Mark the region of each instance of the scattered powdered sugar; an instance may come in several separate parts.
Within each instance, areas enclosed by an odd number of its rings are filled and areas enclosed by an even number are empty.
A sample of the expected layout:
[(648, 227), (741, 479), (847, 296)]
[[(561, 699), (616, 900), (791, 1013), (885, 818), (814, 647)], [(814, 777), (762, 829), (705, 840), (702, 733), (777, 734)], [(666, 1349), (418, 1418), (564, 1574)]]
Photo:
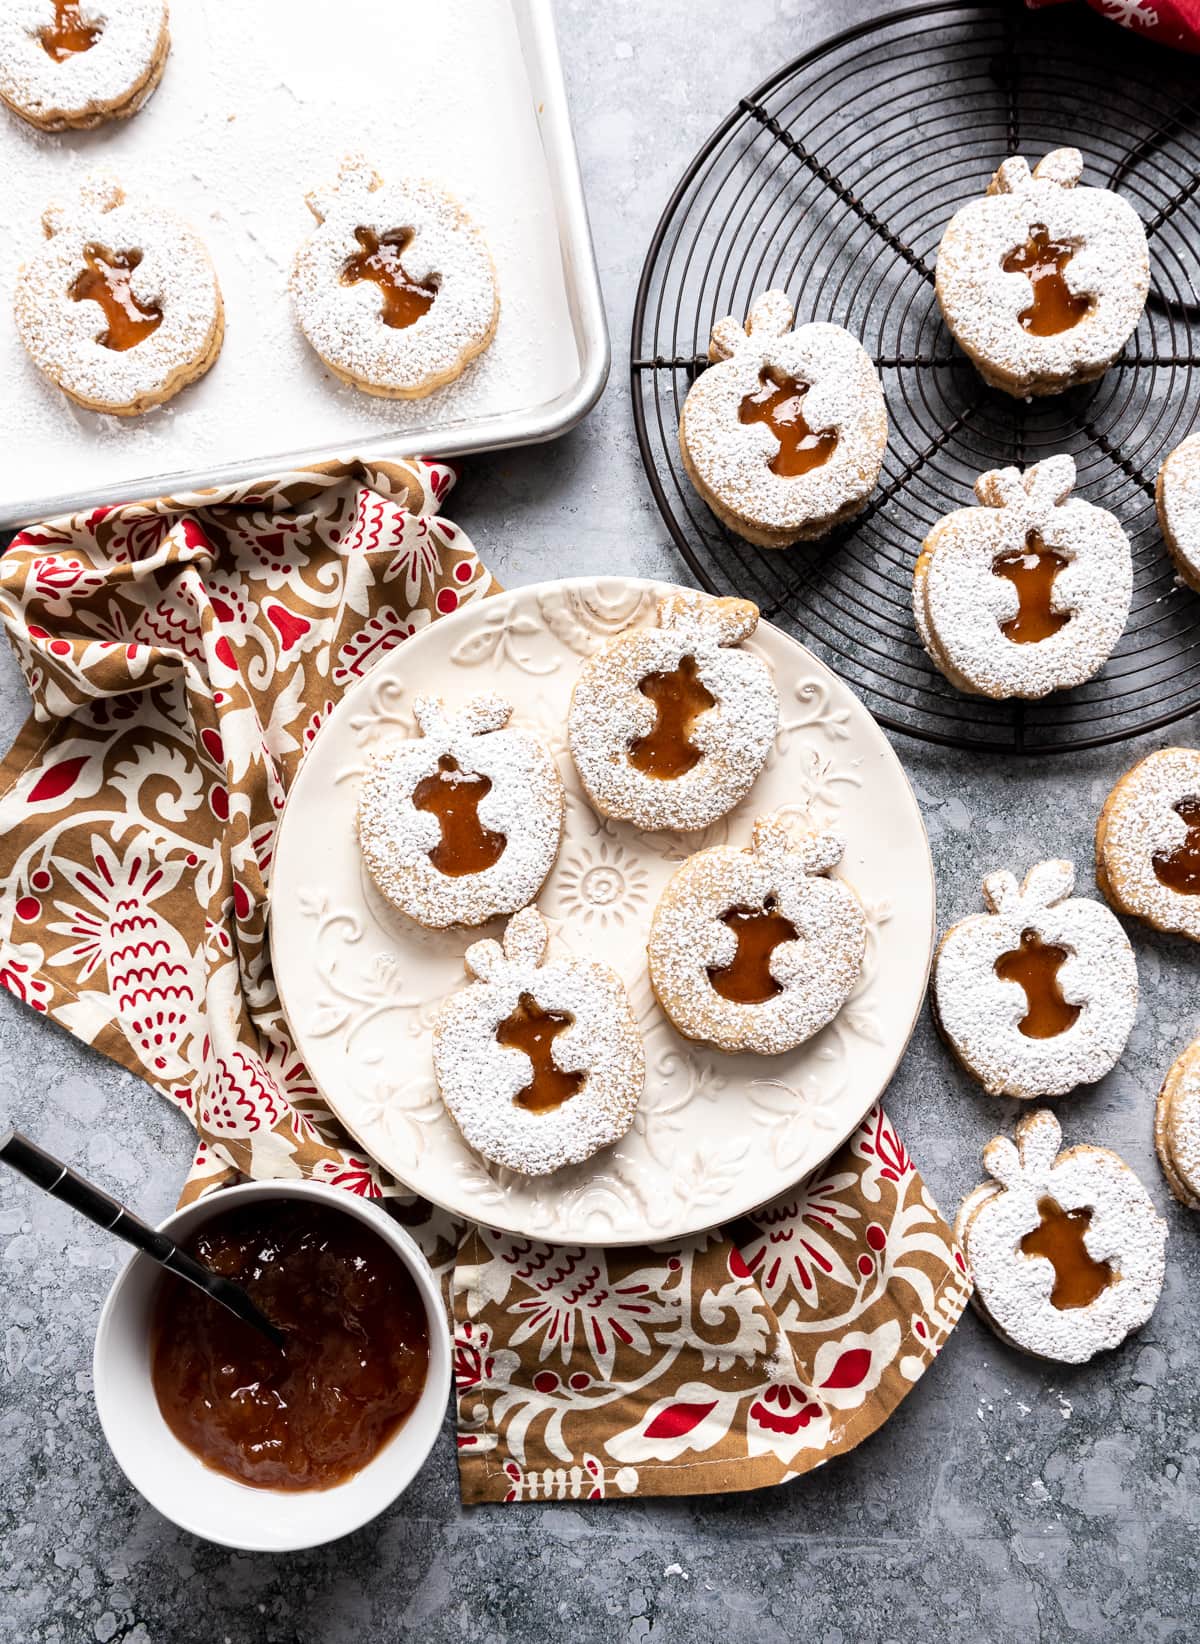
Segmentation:
[(1185, 799), (1200, 799), (1200, 750), (1179, 747), (1159, 750), (1147, 756), (1121, 777), (1104, 805), (1097, 831), (1098, 878), (1106, 896), (1119, 910), (1135, 916), (1164, 931), (1179, 932), (1200, 942), (1200, 895), (1181, 894), (1160, 881), (1152, 866), (1154, 854), (1176, 850), (1188, 837), (1188, 827), (1174, 807)]
[[(1071, 897), (1076, 869), (1069, 861), (1051, 860), (1031, 867), (1021, 887), (1009, 871), (990, 873), (982, 886), (989, 913), (970, 916), (947, 931), (935, 958), (933, 985), (938, 1023), (964, 1066), (991, 1093), (1030, 1099), (1058, 1095), (1101, 1079), (1117, 1062), (1133, 1027), (1138, 997), (1137, 965), (1130, 942), (1116, 917), (1101, 902)], [(1068, 950), (1056, 977), (1064, 1001), (1081, 1009), (1073, 1025), (1050, 1038), (1034, 1038), (1020, 1031), (1029, 1004), (1022, 984), (997, 977), (994, 965), (1003, 954), (1019, 949), (1024, 931), (1032, 930), (1043, 943)]]
[[(478, 925), (526, 906), (538, 893), (557, 856), (563, 825), (565, 795), (552, 755), (532, 733), (505, 727), (512, 706), (495, 695), (485, 694), (469, 700), (457, 715), (448, 715), (439, 699), (418, 697), (413, 708), (421, 734), (417, 740), (389, 744), (371, 758), (359, 797), (357, 827), (364, 860), (374, 883), (392, 905), (429, 928)], [(419, 782), (437, 772), (441, 758), (453, 758), (462, 774), (489, 778), (492, 788), (480, 799), (476, 813), (482, 827), (503, 834), (507, 843), (498, 859), (487, 869), (453, 877), (434, 868), (428, 854), (441, 840), (441, 824), (433, 813), (415, 808), (412, 797)]]
[(167, 0), (81, 0), (80, 21), (100, 28), (99, 36), (90, 48), (57, 62), (43, 47), (41, 35), (55, 24), (56, 10), (53, 0), (5, 0), (0, 9), (0, 98), (44, 126), (81, 116), (94, 107), (117, 111), (140, 90), (167, 43)]
[[(1128, 539), (1114, 514), (1069, 495), (1077, 475), (1073, 457), (1061, 453), (1021, 472), (1014, 467), (982, 474), (974, 487), (982, 507), (959, 509), (938, 521), (926, 540), (914, 571), (913, 606), (917, 630), (931, 659), (959, 689), (995, 698), (1038, 698), (1051, 691), (1073, 687), (1097, 674), (1123, 633), (1132, 595), (1132, 555)], [(1044, 547), (1068, 561), (1055, 577), (1049, 598), (1052, 611), (1071, 614), (1068, 623), (1042, 640), (1020, 643), (1005, 636), (1000, 625), (1018, 615), (1019, 597), (1013, 582), (993, 571), (998, 556), (1025, 553), (1030, 532), (1040, 535)]]
[[(767, 291), (752, 303), (746, 327), (729, 317), (715, 326), (709, 355), (716, 361), (690, 388), (680, 420), (680, 442), (698, 487), (745, 526), (793, 540), (823, 534), (834, 522), (858, 511), (876, 485), (886, 445), (887, 421), (882, 388), (874, 365), (857, 340), (842, 327), (820, 321), (789, 330), (794, 314), (784, 292)], [(764, 369), (810, 385), (802, 405), (805, 420), (812, 431), (836, 430), (838, 442), (825, 462), (802, 475), (784, 478), (768, 466), (780, 445), (765, 423), (741, 424), (738, 413), (743, 399), (757, 390)]]
[[(680, 1034), (730, 1052), (782, 1053), (794, 1049), (831, 1021), (844, 1004), (860, 974), (865, 949), (866, 919), (857, 897), (844, 882), (827, 876), (842, 856), (843, 842), (832, 834), (811, 834), (792, 841), (781, 816), (757, 819), (749, 848), (717, 847), (697, 853), (681, 864), (666, 886), (653, 915), (647, 950), (651, 984), (664, 1011)], [(797, 940), (781, 943), (770, 955), (768, 969), (782, 991), (762, 1004), (743, 1004), (725, 998), (712, 987), (707, 969), (731, 964), (738, 941), (721, 916), (738, 907), (760, 908), (769, 896), (798, 933)]]
[[(384, 392), (410, 397), (457, 376), (465, 363), (488, 346), (499, 306), (494, 268), (485, 242), (455, 200), (436, 184), (424, 180), (382, 181), (363, 154), (344, 158), (336, 184), (318, 189), (307, 199), (321, 226), (298, 248), (290, 282), (299, 323), (317, 353), (339, 374)], [(411, 325), (395, 329), (382, 321), (380, 289), (371, 282), (342, 283), (344, 266), (361, 249), (355, 230), (367, 228), (379, 238), (403, 230), (413, 235), (402, 255), (404, 268), (411, 280), (437, 285), (432, 307)]]
[[(970, 1267), (980, 1311), (1006, 1341), (1029, 1353), (1066, 1363), (1083, 1363), (1101, 1351), (1116, 1347), (1152, 1315), (1164, 1281), (1167, 1228), (1136, 1175), (1114, 1151), (1086, 1144), (1059, 1152), (1062, 1134), (1057, 1119), (1046, 1109), (1029, 1114), (1017, 1126), (1016, 1145), (1006, 1137), (995, 1137), (984, 1150), (984, 1165), (995, 1182), (975, 1190), (961, 1206), (955, 1232)], [(1022, 1254), (1019, 1243), (1040, 1224), (1040, 1201), (1050, 1198), (1063, 1210), (1089, 1209), (1092, 1217), (1082, 1239), (1093, 1260), (1110, 1263), (1114, 1277), (1093, 1301), (1082, 1307), (1058, 1308), (1049, 1300), (1056, 1273), (1049, 1258)]]
[[(619, 1140), (631, 1126), (644, 1083), (646, 1056), (628, 998), (617, 974), (596, 962), (571, 957), (543, 963), (548, 931), (538, 910), (530, 906), (511, 919), (501, 944), (490, 940), (475, 943), (466, 953), (466, 968), (480, 980), (443, 1002), (434, 1031), (434, 1070), (445, 1105), (469, 1145), (499, 1165), (527, 1175), (541, 1175), (581, 1161)], [(496, 1030), (516, 1009), (523, 994), (529, 994), (543, 1011), (568, 1013), (574, 1020), (555, 1037), (550, 1054), (560, 1071), (587, 1074), (582, 1089), (552, 1110), (533, 1111), (513, 1100), (530, 1081), (531, 1061), (522, 1051), (498, 1044)]]
[[(72, 506), (154, 493), (224, 467), (267, 473), (337, 452), (380, 456), (462, 447), (464, 430), (503, 443), (517, 419), (556, 401), (580, 379), (580, 353), (568, 303), (552, 173), (553, 144), (540, 128), (535, 91), (514, 8), (487, 0), (440, 0), (436, 6), (381, 7), (372, 0), (339, 0), (335, 27), (320, 6), (294, 7), (281, 27), (279, 9), (254, 0), (183, 0), (171, 10), (171, 57), (160, 87), (140, 117), (110, 124), (96, 141), (131, 193), (168, 204), (201, 232), (219, 274), (228, 331), (218, 366), (165, 407), (129, 421), (81, 411), (34, 368), (11, 325), (0, 324), (0, 450), (0, 511), (42, 515), (48, 501), (70, 495)], [(339, 157), (352, 147), (366, 151), (384, 177), (436, 176), (464, 207), (488, 243), (504, 302), (493, 342), (456, 380), (423, 400), (395, 400), (367, 395), (339, 380), (313, 351), (297, 324), (287, 282), (297, 246), (315, 227), (302, 192), (335, 172)], [(0, 287), (8, 301), (19, 265), (40, 239), (39, 219), (46, 202), (71, 186), (81, 166), (79, 139), (43, 134), (0, 110)]]
[(1156, 1151), (1172, 1193), (1189, 1208), (1200, 1209), (1200, 1041), (1194, 1041), (1179, 1056), (1167, 1074), (1156, 1105), (1155, 1134)]
[[(948, 328), (989, 382), (1017, 395), (1057, 392), (1073, 382), (1089, 380), (1109, 365), (1137, 326), (1149, 288), (1149, 259), (1144, 229), (1130, 203), (1109, 190), (1076, 186), (1083, 160), (1076, 149), (1060, 149), (1046, 155), (1032, 174), (1025, 160), (1012, 156), (999, 167), (986, 194), (957, 210), (945, 231), (937, 254), (936, 291)], [(1023, 272), (1003, 270), (1004, 259), (1028, 240), (1035, 225), (1044, 225), (1051, 240), (1078, 245), (1062, 271), (1070, 293), (1093, 298), (1092, 308), (1068, 329), (1045, 337), (1023, 329), (1018, 316), (1031, 305), (1032, 283)]]
[(1160, 469), (1156, 486), (1156, 498), (1160, 528), (1180, 574), (1191, 587), (1200, 591), (1200, 431), (1190, 435), (1167, 456)]
[[(766, 761), (778, 729), (778, 693), (764, 660), (736, 646), (757, 627), (758, 608), (744, 600), (679, 592), (659, 602), (656, 628), (631, 630), (613, 638), (583, 664), (573, 692), (568, 719), (568, 742), (579, 776), (593, 804), (603, 813), (648, 829), (700, 830), (733, 808), (749, 790)], [(628, 758), (629, 745), (653, 727), (657, 711), (638, 686), (651, 673), (676, 671), (685, 657), (693, 657), (698, 679), (715, 699), (715, 706), (697, 716), (688, 739), (704, 756), (684, 775), (670, 779), (651, 776), (637, 769)]]
[[(98, 172), (86, 178), (73, 198), (47, 208), (42, 219), (48, 239), (33, 251), (19, 273), (14, 294), (14, 318), (23, 343), (38, 367), (72, 396), (101, 409), (117, 409), (158, 394), (210, 351), (223, 319), (217, 277), (204, 244), (191, 227), (166, 208), (144, 200), (127, 200), (117, 180)], [(103, 310), (96, 301), (71, 299), (70, 288), (85, 268), (85, 248), (94, 243), (111, 253), (140, 252), (141, 260), (131, 273), (130, 290), (141, 303), (160, 307), (163, 317), (157, 329), (135, 346), (122, 352), (108, 348), (96, 340), (108, 329)]]

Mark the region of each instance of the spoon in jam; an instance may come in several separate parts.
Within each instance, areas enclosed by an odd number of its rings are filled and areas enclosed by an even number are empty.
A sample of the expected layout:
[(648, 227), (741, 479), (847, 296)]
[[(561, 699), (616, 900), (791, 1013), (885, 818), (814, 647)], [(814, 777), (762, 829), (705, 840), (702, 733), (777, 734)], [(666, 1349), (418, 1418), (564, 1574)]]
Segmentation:
[(242, 1288), (215, 1273), (176, 1246), (171, 1238), (140, 1220), (131, 1211), (18, 1132), (12, 1130), (0, 1138), (0, 1159), (55, 1199), (59, 1199), (103, 1229), (113, 1233), (173, 1273), (195, 1285), (282, 1350), (286, 1336), (267, 1319)]

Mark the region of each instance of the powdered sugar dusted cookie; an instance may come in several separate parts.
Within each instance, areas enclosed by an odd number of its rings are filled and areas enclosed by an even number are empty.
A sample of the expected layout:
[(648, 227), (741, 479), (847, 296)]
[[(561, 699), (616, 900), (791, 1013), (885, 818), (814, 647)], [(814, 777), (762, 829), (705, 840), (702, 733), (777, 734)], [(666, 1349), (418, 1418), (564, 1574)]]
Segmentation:
[(1151, 753), (1124, 774), (1110, 793), (1098, 819), (1096, 839), (1097, 884), (1114, 909), (1136, 917), (1159, 929), (1200, 941), (1200, 750), (1175, 746)]
[(537, 909), (529, 906), (510, 920), (502, 943), (481, 940), (466, 951), (466, 967), (479, 981), (444, 1001), (434, 1029), (434, 1066), (443, 1101), (468, 1144), (493, 1162), (526, 1175), (542, 1175), (579, 1162), (619, 1140), (630, 1128), (645, 1080), (644, 1049), (624, 987), (615, 973), (594, 961), (569, 957), (544, 962), (548, 931)]
[(74, 199), (49, 207), (42, 218), (46, 242), (20, 269), (14, 294), (14, 317), (22, 342), (39, 369), (82, 407), (121, 416), (135, 416), (166, 400), (209, 370), (220, 350), (224, 328), (222, 296), (209, 254), (196, 232), (171, 212), (151, 202), (128, 201), (116, 179), (98, 174), (87, 179)]
[(159, 83), (169, 50), (168, 0), (5, 0), (0, 9), (0, 97), (17, 115), (44, 131), (94, 127), (106, 121), (131, 116), (141, 107)]
[(1164, 1174), (1174, 1197), (1187, 1208), (1200, 1209), (1200, 1040), (1196, 1040), (1183, 1051), (1169, 1070), (1157, 1099), (1155, 1121), (1155, 1147)]
[(584, 663), (572, 695), (568, 723), (569, 748), (590, 801), (601, 813), (651, 829), (700, 830), (734, 807), (748, 791), (764, 765), (778, 729), (778, 694), (764, 660), (736, 647), (756, 629), (759, 611), (751, 602), (681, 591), (659, 601), (656, 628), (631, 629), (617, 635)]
[(842, 856), (843, 842), (832, 834), (807, 834), (792, 840), (781, 816), (756, 820), (749, 848), (717, 847), (692, 855), (676, 871), (662, 893), (653, 917), (648, 945), (649, 976), (660, 1005), (680, 1034), (729, 1052), (750, 1051), (771, 1055), (794, 1049), (831, 1021), (845, 1003), (860, 973), (865, 949), (866, 919), (858, 899), (846, 883), (828, 876)]
[(680, 418), (679, 441), (685, 466), (700, 495), (728, 527), (759, 547), (778, 548), (821, 535), (860, 511), (877, 482), (887, 439), (886, 409), (879, 377), (868, 355), (850, 333), (832, 323), (810, 323), (791, 331), (793, 309), (784, 292), (771, 290), (754, 300), (745, 326), (730, 316), (714, 326), (708, 354), (715, 363), (692, 384)]
[(299, 248), (290, 280), (298, 322), (312, 347), (339, 377), (364, 391), (384, 397), (418, 398), (451, 381), (490, 344), (498, 320), (499, 302), (493, 263), (484, 239), (455, 200), (433, 182), (409, 179), (385, 184), (361, 154), (345, 158), (335, 184), (310, 193), (307, 201), (320, 226)]
[(1026, 160), (1013, 156), (1001, 163), (984, 196), (959, 208), (946, 228), (937, 255), (936, 292), (947, 326), (988, 383), (1016, 396), (1043, 396), (1098, 377), (1110, 365), (1138, 324), (1149, 288), (1149, 263), (1145, 232), (1132, 205), (1106, 188), (1077, 187), (1083, 159), (1077, 149), (1061, 148), (1046, 155), (1031, 174)]
[(1200, 591), (1200, 431), (1189, 436), (1169, 454), (1160, 467), (1156, 483), (1156, 503), (1161, 532), (1181, 579), (1195, 590)]
[(985, 472), (974, 485), (981, 507), (959, 509), (940, 520), (926, 538), (914, 569), (913, 610), (919, 636), (934, 664), (959, 690), (995, 698), (1035, 698), (1085, 682), (1102, 668), (1125, 628), (1132, 592), (1132, 557), (1129, 541), (1114, 514), (1070, 495), (1076, 473), (1073, 457), (1058, 454), (1021, 472), (1015, 468)]
[(1057, 1095), (1101, 1079), (1117, 1063), (1133, 1026), (1138, 994), (1136, 963), (1130, 943), (1117, 919), (1099, 902), (1072, 897), (1076, 871), (1069, 861), (1050, 860), (1031, 868), (1020, 888), (1013, 873), (1003, 870), (988, 875), (982, 886), (988, 913), (970, 916), (947, 931), (935, 958), (933, 986), (937, 1022), (961, 1062), (989, 1093), (1028, 1099)]
[(1065, 1363), (1081, 1363), (1117, 1345), (1146, 1322), (1156, 1306), (1164, 1278), (1167, 1229), (1138, 1178), (1117, 1153), (1084, 1143), (1059, 1152), (1062, 1134), (1056, 1117), (1046, 1109), (1027, 1115), (1017, 1126), (1016, 1143), (996, 1136), (984, 1150), (984, 1165), (993, 1180), (969, 1195), (960, 1208), (954, 1231), (976, 1285), (973, 1299), (982, 1317), (1010, 1344), (1033, 1355)]
[(372, 757), (359, 798), (357, 826), (365, 865), (388, 902), (426, 927), (473, 926), (523, 907), (537, 895), (557, 856), (563, 824), (564, 795), (552, 755), (533, 734), (506, 727), (512, 705), (491, 693), (469, 700), (456, 716), (447, 713), (440, 699), (418, 697), (413, 709), (421, 734), (416, 740), (390, 744)]

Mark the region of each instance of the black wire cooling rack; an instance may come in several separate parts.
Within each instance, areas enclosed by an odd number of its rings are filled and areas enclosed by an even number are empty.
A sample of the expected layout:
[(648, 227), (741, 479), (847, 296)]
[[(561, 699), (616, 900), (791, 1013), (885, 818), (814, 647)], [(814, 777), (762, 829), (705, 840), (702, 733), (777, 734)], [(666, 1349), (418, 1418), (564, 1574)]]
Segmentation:
[[(742, 594), (831, 663), (887, 727), (956, 747), (1037, 752), (1096, 746), (1167, 724), (1200, 705), (1200, 595), (1178, 586), (1155, 521), (1154, 480), (1160, 461), (1200, 420), (1200, 78), (1196, 62), (1149, 45), (1075, 7), (1030, 14), (1013, 2), (994, 6), (943, 4), (915, 8), (849, 31), (785, 67), (739, 103), (695, 156), (663, 213), (643, 267), (633, 321), (631, 371), (637, 435), (652, 490), (671, 533), (699, 582), (713, 592)], [(1078, 494), (1117, 513), (1134, 544), (1135, 586), (1129, 622), (1120, 646), (1095, 681), (1036, 703), (995, 703), (958, 694), (928, 662), (912, 627), (910, 573), (921, 542), (938, 516), (971, 502), (974, 477), (992, 466), (1029, 463), (1063, 450), (1076, 456)], [(788, 290), (801, 321), (834, 320), (858, 335), (882, 372), (890, 420), (889, 447), (879, 488), (865, 512), (820, 544), (776, 552), (755, 549), (722, 527), (690, 488), (677, 448), (678, 410), (704, 364), (711, 325), (772, 285)], [(1028, 405), (987, 388), (944, 329), (933, 291), (937, 243), (953, 210), (980, 193), (1003, 156), (1022, 152), (1031, 162), (1064, 143), (1083, 150), (1086, 182), (1119, 188), (1140, 214), (1149, 237), (1153, 280), (1144, 319), (1118, 362), (1096, 383)]]

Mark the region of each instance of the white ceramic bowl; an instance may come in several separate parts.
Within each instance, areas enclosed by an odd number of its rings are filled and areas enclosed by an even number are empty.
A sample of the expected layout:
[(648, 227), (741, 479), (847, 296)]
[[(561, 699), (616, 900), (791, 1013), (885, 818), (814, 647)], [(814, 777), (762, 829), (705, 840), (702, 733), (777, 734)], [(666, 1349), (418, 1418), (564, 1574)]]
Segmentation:
[(161, 1269), (147, 1257), (136, 1253), (115, 1281), (102, 1310), (94, 1348), (94, 1390), (101, 1424), (111, 1449), (127, 1478), (160, 1513), (193, 1534), (238, 1550), (284, 1552), (316, 1546), (350, 1533), (376, 1516), (406, 1488), (431, 1451), (445, 1415), (450, 1382), (450, 1338), (439, 1287), (426, 1259), (408, 1233), (374, 1203), (334, 1187), (301, 1181), (248, 1183), (225, 1189), (170, 1216), (160, 1225), (183, 1241), (212, 1217), (259, 1200), (307, 1198), (317, 1200), (358, 1218), (380, 1235), (403, 1259), (422, 1295), (428, 1320), (429, 1358), (427, 1378), (420, 1398), (394, 1436), (367, 1466), (343, 1483), (325, 1490), (288, 1492), (249, 1487), (207, 1467), (174, 1436), (161, 1415), (150, 1379), (150, 1315)]

